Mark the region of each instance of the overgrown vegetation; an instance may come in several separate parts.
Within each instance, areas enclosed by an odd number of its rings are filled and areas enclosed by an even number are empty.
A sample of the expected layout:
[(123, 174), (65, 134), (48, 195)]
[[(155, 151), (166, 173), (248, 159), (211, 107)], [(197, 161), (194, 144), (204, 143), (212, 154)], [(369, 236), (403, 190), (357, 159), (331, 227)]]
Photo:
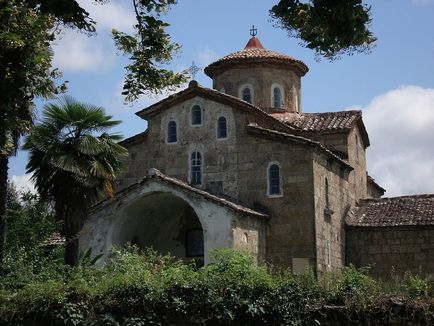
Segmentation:
[[(56, 252), (49, 258), (45, 256), (29, 257), (24, 251), (16, 253), (17, 259), (7, 260), (8, 270), (13, 272), (0, 280), (0, 325), (206, 325), (354, 325), (359, 324), (382, 325), (428, 325), (434, 323), (434, 304), (430, 284), (414, 275), (390, 293), (385, 292), (381, 284), (369, 277), (364, 270), (348, 267), (339, 275), (330, 275), (326, 281), (318, 281), (311, 271), (297, 277), (287, 273), (272, 275), (263, 267), (255, 267), (250, 256), (226, 249), (213, 251), (214, 263), (199, 269), (193, 264), (185, 264), (169, 256), (161, 256), (151, 250), (141, 251), (136, 247), (131, 246), (125, 249), (114, 249), (109, 263), (104, 268), (96, 268), (85, 264), (72, 268), (55, 259)], [(29, 262), (34, 266), (38, 268), (29, 268)]]

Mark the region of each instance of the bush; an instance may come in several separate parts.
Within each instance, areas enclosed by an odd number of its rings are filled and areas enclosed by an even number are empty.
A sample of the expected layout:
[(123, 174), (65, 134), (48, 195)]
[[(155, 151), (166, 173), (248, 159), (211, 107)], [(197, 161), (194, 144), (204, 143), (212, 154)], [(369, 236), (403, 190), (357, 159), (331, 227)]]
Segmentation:
[[(386, 298), (387, 294), (381, 292), (376, 281), (367, 276), (366, 270), (358, 270), (353, 267), (346, 268), (341, 275), (332, 276), (333, 284), (327, 288), (317, 280), (312, 270), (307, 270), (304, 274), (295, 276), (288, 273), (272, 275), (263, 267), (256, 267), (251, 256), (227, 249), (212, 252), (213, 263), (197, 270), (194, 264), (185, 264), (169, 256), (162, 256), (151, 250), (142, 251), (132, 245), (124, 249), (114, 248), (109, 264), (99, 269), (87, 264), (74, 268), (67, 267), (61, 261), (54, 263), (44, 256), (34, 257), (35, 261), (25, 266), (26, 259), (33, 260), (31, 256), (23, 256), (16, 261), (17, 271), (0, 280), (0, 325), (316, 325), (348, 325), (360, 323), (379, 325), (387, 324), (391, 321), (401, 321), (405, 324), (430, 324), (434, 319), (434, 304), (431, 297), (418, 296), (418, 301), (411, 299), (405, 301)], [(409, 276), (406, 282), (409, 293), (421, 293), (422, 283)]]

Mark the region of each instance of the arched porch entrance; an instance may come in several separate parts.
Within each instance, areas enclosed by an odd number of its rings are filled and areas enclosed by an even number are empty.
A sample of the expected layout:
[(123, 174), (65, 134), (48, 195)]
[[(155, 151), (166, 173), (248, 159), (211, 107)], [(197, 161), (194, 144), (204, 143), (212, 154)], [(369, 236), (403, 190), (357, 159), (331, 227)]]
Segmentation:
[(203, 266), (204, 262), (204, 235), (202, 225), (195, 211), (186, 201), (170, 192), (151, 192), (128, 203), (119, 213), (120, 217), (111, 232), (111, 243), (115, 245), (122, 246), (129, 242), (136, 245), (140, 248), (152, 247), (155, 250), (163, 254), (169, 254), (186, 262), (190, 261), (194, 259), (198, 266)]

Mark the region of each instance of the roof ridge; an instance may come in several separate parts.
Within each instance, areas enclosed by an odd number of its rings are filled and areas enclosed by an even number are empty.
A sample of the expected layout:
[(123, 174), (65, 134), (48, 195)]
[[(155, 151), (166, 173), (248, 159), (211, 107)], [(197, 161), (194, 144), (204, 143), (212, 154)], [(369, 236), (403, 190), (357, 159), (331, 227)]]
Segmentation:
[(353, 169), (353, 168), (349, 163), (342, 159), (331, 151), (325, 147), (319, 142), (297, 135), (287, 133), (270, 129), (254, 125), (249, 125), (246, 127), (250, 128), (268, 132), (274, 134), (283, 136), (291, 138), (308, 143), (319, 148), (348, 168)]

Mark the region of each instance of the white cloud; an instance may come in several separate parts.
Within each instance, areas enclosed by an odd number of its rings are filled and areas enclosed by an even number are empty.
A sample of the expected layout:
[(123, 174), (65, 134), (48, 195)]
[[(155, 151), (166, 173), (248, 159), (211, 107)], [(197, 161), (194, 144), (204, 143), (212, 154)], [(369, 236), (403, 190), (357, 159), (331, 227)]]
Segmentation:
[(365, 124), (371, 140), (371, 146), (368, 150), (368, 169), (370, 173), (387, 191), (386, 196), (395, 196), (409, 194), (434, 193), (434, 89), (427, 89), (416, 86), (403, 86), (379, 96), (373, 99), (363, 111)]
[(74, 72), (85, 71), (98, 71), (112, 67), (116, 57), (116, 50), (110, 34), (113, 27), (121, 31), (132, 32), (135, 21), (135, 17), (133, 13), (133, 8), (129, 6), (121, 5), (122, 2), (113, 0), (103, 5), (98, 5), (89, 1), (81, 0), (80, 5), (89, 12), (91, 18), (97, 22), (97, 34), (90, 36), (78, 32), (74, 30), (65, 30), (61, 37), (53, 47), (55, 53), (53, 62), (55, 67), (59, 67), (63, 71), (70, 71)]
[(132, 5), (128, 2), (116, 0), (112, 0), (109, 2), (102, 5), (100, 4), (96, 4), (88, 0), (80, 0), (79, 3), (85, 10), (89, 12), (90, 17), (97, 22), (97, 31), (100, 32), (103, 30), (110, 31), (114, 28), (121, 31), (127, 32), (131, 32), (136, 21)]
[(15, 185), (17, 190), (22, 191), (31, 191), (32, 193), (36, 193), (35, 187), (34, 186), (30, 179), (30, 174), (26, 174), (22, 175), (13, 175), (10, 179), (11, 182)]
[(113, 62), (114, 50), (104, 51), (105, 45), (101, 38), (90, 37), (86, 35), (72, 31), (67, 31), (54, 47), (54, 53), (55, 53), (53, 62), (55, 67), (59, 67), (63, 71), (92, 71), (99, 70), (103, 67), (106, 67)]

